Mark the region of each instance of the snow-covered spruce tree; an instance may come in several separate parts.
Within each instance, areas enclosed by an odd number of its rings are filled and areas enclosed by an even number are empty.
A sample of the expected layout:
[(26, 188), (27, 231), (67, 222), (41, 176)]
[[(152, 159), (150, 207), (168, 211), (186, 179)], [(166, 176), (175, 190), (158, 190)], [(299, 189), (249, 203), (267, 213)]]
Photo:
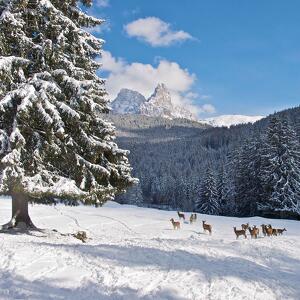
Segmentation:
[(291, 128), (286, 120), (282, 120), (277, 117), (273, 117), (270, 121), (266, 134), (264, 146), (262, 150), (260, 178), (264, 192), (261, 203), (259, 205), (259, 209), (265, 213), (277, 211), (280, 214), (287, 214), (300, 215), (300, 152), (299, 143), (295, 131)]
[(217, 215), (219, 215), (220, 211), (220, 205), (218, 197), (217, 189), (217, 185), (215, 175), (213, 171), (210, 167), (208, 167), (205, 178), (202, 184), (199, 200), (197, 205), (196, 208), (197, 211), (204, 214)]
[(222, 164), (219, 172), (217, 175), (217, 188), (218, 202), (220, 205), (220, 214), (224, 215), (231, 216), (235, 215), (236, 211), (235, 201), (234, 196), (235, 195), (234, 190), (234, 183), (231, 177), (230, 176), (230, 171), (228, 170), (230, 166), (230, 163), (227, 158), (225, 158)]
[(103, 80), (97, 77), (96, 72), (100, 65), (94, 61), (100, 54), (103, 41), (94, 37), (82, 28), (97, 26), (103, 22), (81, 12), (80, 5), (90, 6), (93, 0), (1, 0), (0, 5), (0, 193), (12, 195), (12, 220), (1, 228), (14, 227), (20, 222), (33, 226), (28, 213), (28, 201), (53, 203), (57, 197), (67, 204), (76, 204), (80, 202), (87, 204), (100, 205), (135, 182), (127, 158), (127, 151), (119, 149), (114, 141), (114, 127), (100, 118), (99, 114), (108, 112)]
[(223, 189), (222, 198), (220, 198), (220, 182), (218, 188), (219, 198), (221, 209), (222, 214), (228, 216), (235, 216), (239, 213), (237, 212), (236, 197), (237, 190), (236, 183), (236, 168), (238, 164), (240, 157), (240, 148), (239, 150), (240, 145), (237, 145), (235, 148), (230, 150), (225, 157), (222, 168), (220, 175), (224, 176), (223, 177), (223, 182), (224, 186)]
[(256, 137), (251, 139), (247, 139), (241, 147), (240, 152), (239, 159), (236, 164), (235, 169), (236, 174), (235, 179), (236, 193), (235, 198), (235, 202), (237, 207), (238, 215), (241, 216), (252, 216), (256, 214), (257, 210), (257, 203), (260, 202), (261, 190), (261, 186), (259, 178), (260, 170), (261, 158), (260, 151), (261, 143)]
[(295, 126), (294, 126), (298, 139), (299, 143), (300, 141), (300, 115), (297, 115), (295, 122)]
[(143, 196), (141, 188), (142, 187), (138, 184), (135, 185), (127, 190), (126, 194), (122, 194), (117, 196), (115, 199), (115, 201), (121, 204), (128, 204), (138, 206), (143, 206)]

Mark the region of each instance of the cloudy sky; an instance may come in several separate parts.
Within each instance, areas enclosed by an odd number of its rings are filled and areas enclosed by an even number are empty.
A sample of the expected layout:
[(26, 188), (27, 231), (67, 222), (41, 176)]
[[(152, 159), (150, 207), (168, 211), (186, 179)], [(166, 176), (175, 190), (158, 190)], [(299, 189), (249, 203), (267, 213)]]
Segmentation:
[(171, 91), (174, 102), (190, 107), (201, 116), (230, 114), (265, 115), (284, 108), (299, 105), (300, 93), (300, 21), (299, 17), (300, 5), (298, 0), (283, 1), (279, 0), (254, 0), (250, 1), (230, 0), (223, 1), (213, 0), (188, 0), (184, 1), (174, 0), (96, 0), (90, 13), (106, 19), (105, 25), (95, 29), (94, 34), (106, 40), (103, 56), (103, 67), (102, 76), (107, 77), (107, 89), (113, 99), (121, 88), (128, 88), (136, 90), (148, 97), (159, 82), (165, 83)]

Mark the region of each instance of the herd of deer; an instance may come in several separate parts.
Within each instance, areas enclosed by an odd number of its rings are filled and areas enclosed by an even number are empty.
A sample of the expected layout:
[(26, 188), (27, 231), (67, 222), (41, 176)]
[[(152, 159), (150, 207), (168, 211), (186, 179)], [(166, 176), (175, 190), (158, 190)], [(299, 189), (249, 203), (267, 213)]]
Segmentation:
[[(212, 226), (208, 224), (206, 224), (206, 221), (202, 221), (203, 230), (206, 231), (208, 231), (211, 236), (212, 233)], [(170, 220), (173, 226), (174, 230), (176, 229), (180, 229), (180, 221), (175, 221), (172, 217)], [(189, 220), (190, 220), (190, 224), (195, 223), (197, 219), (197, 215), (196, 213), (192, 213)], [(179, 219), (183, 219), (185, 222), (185, 217), (184, 213), (179, 212), (177, 212)]]
[[(259, 235), (259, 228), (255, 227), (257, 226), (255, 225), (251, 228), (249, 225), (249, 223), (245, 224), (243, 224), (241, 225), (242, 229), (241, 230), (237, 230), (235, 226), (234, 228), (234, 231), (238, 240), (239, 236), (244, 236), (246, 239), (247, 237), (247, 233), (246, 235), (247, 230), (249, 230), (251, 238), (257, 238)], [(271, 226), (271, 224), (267, 225), (263, 224), (261, 225), (263, 237), (264, 236), (269, 236), (267, 237), (273, 236), (282, 235), (284, 231), (287, 231), (286, 228), (280, 229), (276, 229)]]
[[(258, 229), (255, 224), (251, 229), (248, 222), (247, 224), (243, 224), (241, 225), (242, 229), (238, 230), (234, 227), (233, 227), (237, 240), (239, 236), (243, 236), (247, 239), (247, 230), (249, 230), (251, 238), (255, 238), (256, 239), (259, 235), (260, 230)], [(263, 236), (269, 236), (267, 237), (273, 236), (282, 235), (285, 230), (286, 232), (286, 228), (280, 229), (276, 229), (271, 226), (271, 224), (267, 225), (263, 224), (261, 226), (262, 228), (262, 232)], [(206, 221), (202, 221), (202, 226), (205, 233), (207, 231), (211, 236), (212, 232), (212, 225), (206, 224)], [(172, 218), (171, 217), (171, 222), (175, 231), (175, 229), (180, 229), (180, 222), (181, 221), (176, 221)], [(190, 220), (190, 224), (194, 223), (197, 219), (197, 215), (196, 213), (192, 213), (189, 220)], [(183, 219), (184, 222), (185, 220), (185, 214), (181, 212), (178, 211), (177, 214), (178, 214), (179, 220)]]

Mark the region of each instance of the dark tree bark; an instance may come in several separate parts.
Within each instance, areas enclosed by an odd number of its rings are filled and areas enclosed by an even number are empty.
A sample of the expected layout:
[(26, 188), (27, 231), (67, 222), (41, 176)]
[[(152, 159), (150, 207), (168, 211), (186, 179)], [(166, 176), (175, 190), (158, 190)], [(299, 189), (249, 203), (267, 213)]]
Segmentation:
[(13, 193), (11, 194), (12, 200), (12, 216), (11, 221), (1, 227), (3, 228), (1, 229), (5, 230), (17, 227), (22, 224), (23, 225), (19, 227), (25, 228), (29, 228), (34, 229), (36, 228), (32, 222), (28, 212), (28, 198), (22, 193)]

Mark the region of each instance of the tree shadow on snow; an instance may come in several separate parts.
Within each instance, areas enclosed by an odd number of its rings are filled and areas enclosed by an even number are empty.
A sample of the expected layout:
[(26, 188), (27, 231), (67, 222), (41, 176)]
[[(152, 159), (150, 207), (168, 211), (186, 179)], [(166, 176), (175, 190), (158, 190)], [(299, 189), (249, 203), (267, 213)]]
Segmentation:
[(61, 288), (58, 281), (50, 280), (37, 280), (31, 281), (22, 277), (9, 272), (0, 272), (0, 299), (19, 299), (42, 300), (59, 300), (65, 299), (80, 300), (84, 299), (119, 300), (137, 300), (166, 299), (183, 300), (183, 298), (177, 296), (174, 291), (168, 289), (162, 290), (148, 296), (143, 296), (138, 294), (138, 291), (128, 287), (121, 287), (112, 293), (101, 291), (98, 285), (92, 282), (87, 282), (79, 288)]
[(2, 233), (3, 237), (5, 235), (25, 235), (37, 237), (43, 237), (43, 238), (48, 236), (46, 230), (38, 228), (34, 228), (29, 229), (23, 228), (13, 228), (9, 229), (0, 229), (0, 236)]
[[(163, 270), (170, 271), (174, 270), (181, 271), (196, 271), (206, 277), (207, 281), (224, 277), (231, 278), (237, 278), (245, 282), (251, 283), (259, 283), (264, 285), (273, 291), (277, 296), (287, 298), (300, 299), (300, 287), (299, 283), (300, 273), (300, 260), (290, 257), (284, 252), (273, 248), (270, 256), (269, 265), (263, 265), (249, 259), (238, 256), (217, 257), (192, 253), (184, 250), (173, 249), (172, 247), (168, 247), (164, 250), (153, 248), (130, 245), (125, 247), (124, 246), (103, 244), (93, 245), (73, 245), (65, 244), (37, 243), (35, 244), (51, 248), (59, 248), (65, 251), (71, 252), (72, 255), (77, 255), (84, 256), (93, 260), (94, 264), (100, 268), (105, 259), (108, 264), (111, 263), (126, 267), (147, 266), (157, 267)], [(204, 246), (199, 243), (199, 247)], [(209, 252), (209, 247), (205, 246)], [(96, 258), (100, 258), (99, 262)]]

